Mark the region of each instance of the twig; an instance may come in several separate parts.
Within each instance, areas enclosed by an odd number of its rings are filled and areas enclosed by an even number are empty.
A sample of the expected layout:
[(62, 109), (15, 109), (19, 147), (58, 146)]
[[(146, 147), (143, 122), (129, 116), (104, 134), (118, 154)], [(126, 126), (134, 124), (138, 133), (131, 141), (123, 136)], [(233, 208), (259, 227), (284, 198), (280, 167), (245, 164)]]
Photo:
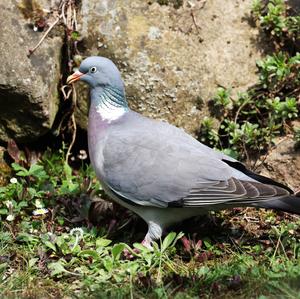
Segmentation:
[(65, 7), (66, 3), (65, 0), (62, 4), (61, 10), (63, 21), (66, 26), (67, 22), (65, 14)]
[(67, 29), (71, 31), (72, 29), (72, 18), (73, 20), (72, 15), (73, 17), (72, 10), (72, 4), (70, 3), (71, 4), (67, 6), (66, 17), (66, 21), (67, 21), (66, 25)]
[(61, 88), (61, 89), (62, 94), (63, 92), (64, 100), (70, 99), (69, 98), (72, 93), (72, 89), (73, 91), (72, 87), (71, 90), (70, 88), (66, 94), (65, 89), (65, 88), (69, 87), (69, 85), (63, 85)]
[(277, 241), (275, 249), (273, 254), (271, 263), (273, 263), (275, 257), (279, 248), (280, 242), (281, 244), (280, 238), (281, 240), (281, 235), (280, 235)]
[(237, 123), (238, 118), (239, 114), (244, 107), (249, 103), (249, 100), (248, 100), (244, 102), (238, 109), (235, 116), (234, 122)]
[[(52, 29), (57, 25), (61, 18), (62, 18), (64, 23), (66, 26), (68, 30), (70, 30), (69, 26), (71, 23), (72, 22), (67, 19), (73, 18), (72, 17), (68, 11), (72, 10), (72, 6), (73, 2), (68, 0), (61, 0), (58, 10), (59, 10), (59, 15), (56, 19), (49, 27), (45, 33), (40, 40), (33, 49), (29, 49), (29, 52), (27, 56), (30, 57), (41, 44), (47, 36)], [(66, 15), (67, 13), (67, 17), (66, 19), (65, 10), (66, 6), (67, 6), (67, 10)], [(76, 18), (76, 14), (73, 16)], [(76, 20), (74, 21), (77, 22)]]
[(59, 21), (62, 16), (63, 15), (61, 15), (56, 18), (56, 19), (49, 27), (38, 43), (37, 43), (35, 47), (31, 49), (29, 49), (29, 53), (28, 53), (27, 57), (30, 57), (36, 50), (41, 44), (50, 32), (55, 26)]
[(75, 28), (76, 32), (78, 28), (77, 19), (76, 9), (73, 9), (73, 13), (72, 26)]
[(201, 27), (197, 24), (194, 13), (195, 12), (191, 11), (191, 16), (196, 29), (198, 34), (200, 34), (199, 29), (200, 28), (201, 30)]
[(246, 164), (250, 166), (250, 159), (246, 146), (245, 140), (243, 138), (242, 143), (244, 152), (246, 156)]

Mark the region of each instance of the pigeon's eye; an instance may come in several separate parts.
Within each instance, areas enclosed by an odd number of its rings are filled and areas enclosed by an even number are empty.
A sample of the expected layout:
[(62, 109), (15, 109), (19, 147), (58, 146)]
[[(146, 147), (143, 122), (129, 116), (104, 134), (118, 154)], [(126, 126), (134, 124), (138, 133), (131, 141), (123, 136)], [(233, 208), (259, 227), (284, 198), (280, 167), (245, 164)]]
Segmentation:
[(97, 70), (97, 68), (95, 67), (91, 67), (90, 70), (91, 73), (95, 73)]

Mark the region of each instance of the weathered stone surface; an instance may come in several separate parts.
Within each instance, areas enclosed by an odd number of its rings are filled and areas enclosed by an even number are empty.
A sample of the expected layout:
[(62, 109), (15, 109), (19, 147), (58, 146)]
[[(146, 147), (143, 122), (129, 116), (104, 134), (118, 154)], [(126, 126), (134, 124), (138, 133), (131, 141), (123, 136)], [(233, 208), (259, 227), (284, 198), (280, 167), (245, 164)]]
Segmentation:
[(27, 56), (29, 48), (33, 48), (43, 34), (42, 32), (34, 32), (29, 25), (30, 21), (25, 19), (19, 8), (17, 1), (10, 0), (8, 1), (1, 1), (0, 8), (0, 90), (0, 140), (6, 141), (9, 137), (21, 142), (29, 142), (46, 133), (51, 127), (58, 109), (58, 94), (57, 90), (60, 74), (60, 67), (62, 40), (60, 37), (48, 37), (37, 51), (29, 58)]
[[(172, 4), (160, 6), (156, 1), (114, 0), (82, 0), (81, 19), (82, 27), (80, 31), (84, 38), (82, 44), (84, 56), (95, 55), (107, 56), (117, 63), (122, 72), (126, 87), (129, 103), (132, 108), (152, 117), (164, 119), (193, 133), (198, 127), (203, 116), (208, 114), (206, 103), (216, 91), (217, 86), (231, 87), (238, 90), (244, 90), (249, 86), (257, 81), (255, 61), (262, 57), (254, 42), (257, 38), (258, 31), (250, 26), (246, 20), (251, 8), (251, 0), (183, 1), (183, 5), (176, 10)], [(76, 114), (81, 126), (85, 125), (86, 119), (82, 116), (85, 112), (87, 94), (79, 95), (79, 109)]]
[(283, 183), (287, 185), (294, 190), (300, 189), (300, 150), (295, 149), (295, 142), (292, 137), (288, 137), (281, 138), (276, 141), (276, 146), (267, 156), (265, 160), (263, 158), (265, 157), (260, 158), (265, 161), (258, 169), (262, 175), (265, 175)]

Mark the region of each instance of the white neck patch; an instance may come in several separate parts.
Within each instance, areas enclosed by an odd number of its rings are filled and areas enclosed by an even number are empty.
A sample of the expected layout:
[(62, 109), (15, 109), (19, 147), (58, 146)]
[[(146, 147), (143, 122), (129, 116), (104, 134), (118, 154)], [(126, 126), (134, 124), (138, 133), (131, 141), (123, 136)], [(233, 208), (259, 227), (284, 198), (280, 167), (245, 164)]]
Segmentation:
[(112, 121), (116, 120), (126, 113), (126, 108), (121, 106), (116, 106), (108, 102), (104, 103), (102, 103), (97, 106), (96, 110), (100, 115), (103, 120), (106, 120), (110, 123)]

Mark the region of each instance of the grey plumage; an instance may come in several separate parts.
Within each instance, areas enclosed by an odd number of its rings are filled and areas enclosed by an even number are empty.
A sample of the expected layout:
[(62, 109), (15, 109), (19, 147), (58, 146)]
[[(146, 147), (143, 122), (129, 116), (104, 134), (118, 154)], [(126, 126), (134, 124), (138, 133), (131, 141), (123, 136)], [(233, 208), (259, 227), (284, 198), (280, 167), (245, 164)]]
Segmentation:
[(155, 239), (160, 237), (163, 229), (169, 225), (195, 215), (206, 213), (210, 210), (217, 210), (237, 206), (251, 206), (272, 208), (300, 214), (300, 200), (295, 197), (290, 189), (269, 179), (252, 173), (237, 161), (200, 143), (182, 130), (163, 122), (147, 118), (129, 109), (127, 103), (123, 83), (119, 72), (112, 62), (102, 57), (91, 57), (83, 61), (80, 68), (80, 72), (68, 78), (68, 82), (73, 82), (79, 78), (91, 85), (91, 102), (89, 116), (89, 148), (91, 161), (97, 175), (106, 191), (114, 200), (138, 214), (148, 223), (149, 227), (145, 240), (148, 245)]

